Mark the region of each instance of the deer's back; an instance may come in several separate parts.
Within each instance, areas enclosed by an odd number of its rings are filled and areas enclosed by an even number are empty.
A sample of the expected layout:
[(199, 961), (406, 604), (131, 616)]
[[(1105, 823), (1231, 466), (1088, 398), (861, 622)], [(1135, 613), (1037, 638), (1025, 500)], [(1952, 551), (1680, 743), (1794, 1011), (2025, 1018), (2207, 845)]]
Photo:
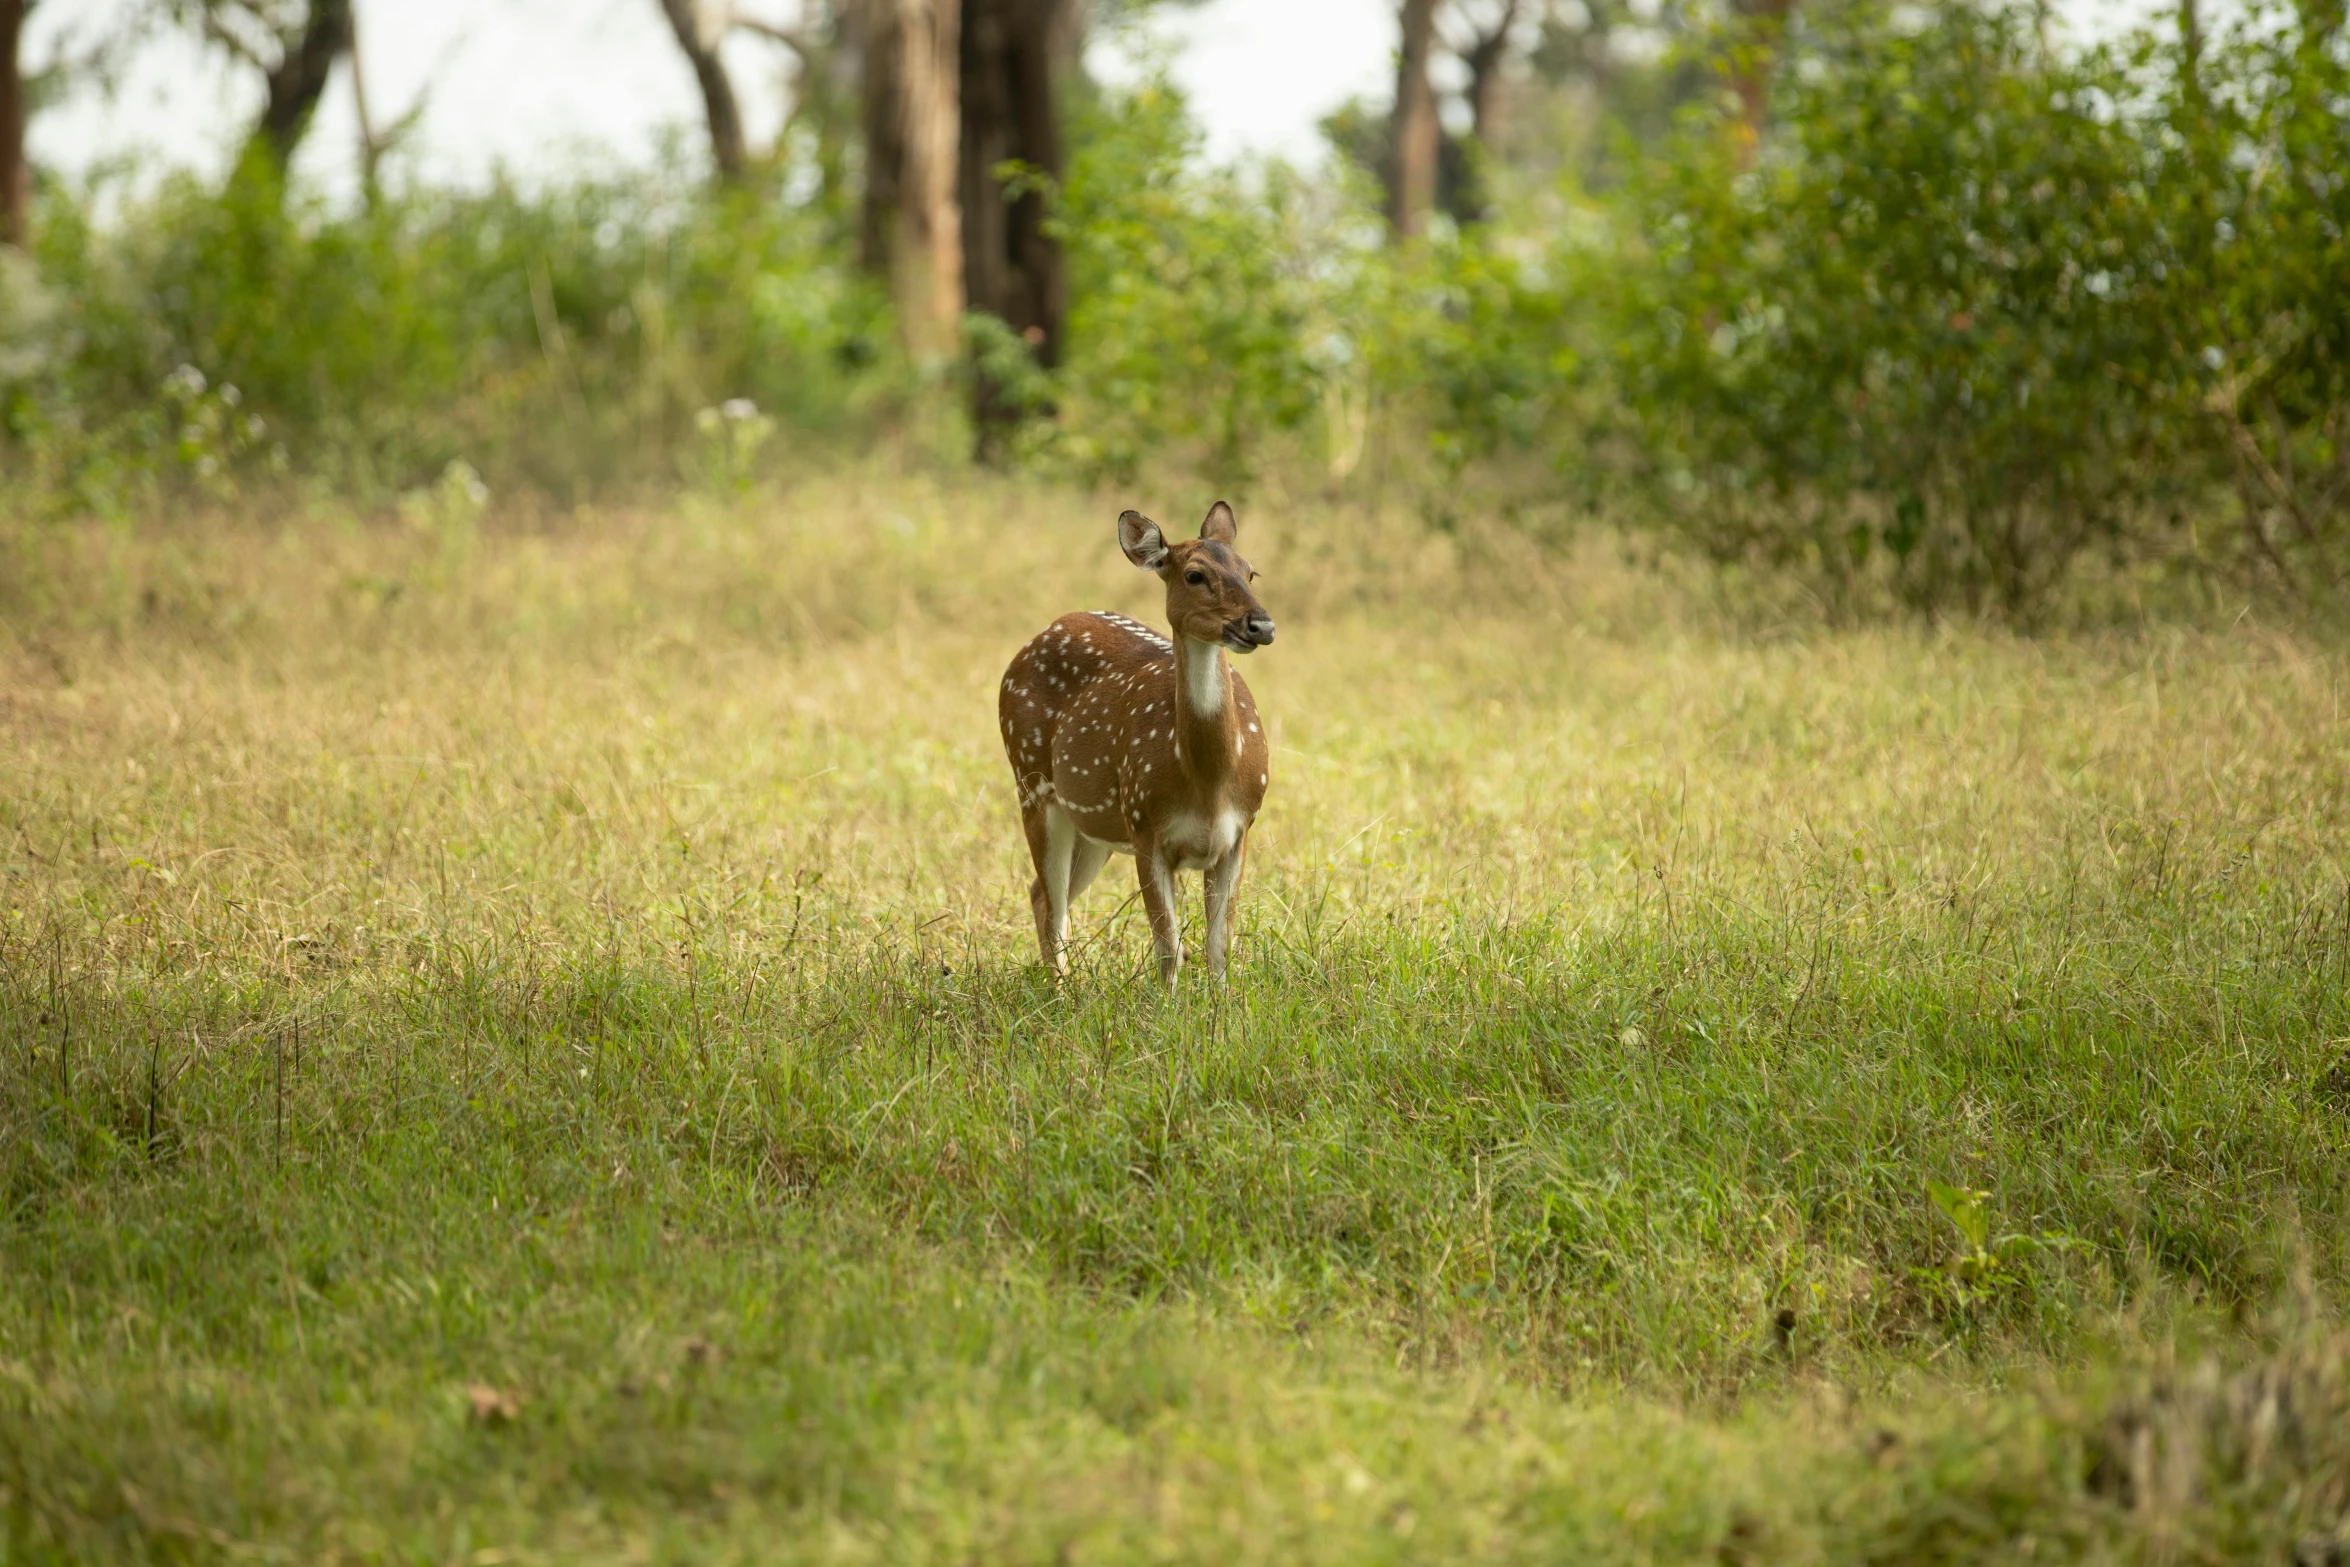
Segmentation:
[[(1111, 752), (1109, 724), (1129, 703), (1121, 698), (1162, 685), (1172, 692), (1174, 653), (1166, 637), (1129, 618), (1110, 612), (1080, 612), (1063, 616), (1029, 641), (1011, 661), (999, 690), (999, 722), (1024, 809), (1053, 795), (1056, 750), (1066, 759), (1074, 752)], [(1071, 720), (1099, 733), (1062, 735), (1063, 724)]]

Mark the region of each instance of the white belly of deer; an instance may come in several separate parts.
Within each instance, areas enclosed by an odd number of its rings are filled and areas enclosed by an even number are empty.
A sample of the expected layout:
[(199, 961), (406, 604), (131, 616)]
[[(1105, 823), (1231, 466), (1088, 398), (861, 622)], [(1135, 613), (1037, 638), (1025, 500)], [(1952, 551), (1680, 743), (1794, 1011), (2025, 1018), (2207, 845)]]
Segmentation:
[(1171, 869), (1178, 871), (1203, 871), (1229, 853), (1245, 831), (1248, 822), (1237, 809), (1226, 809), (1209, 818), (1192, 815), (1175, 815), (1161, 828), (1160, 841), (1164, 856)]

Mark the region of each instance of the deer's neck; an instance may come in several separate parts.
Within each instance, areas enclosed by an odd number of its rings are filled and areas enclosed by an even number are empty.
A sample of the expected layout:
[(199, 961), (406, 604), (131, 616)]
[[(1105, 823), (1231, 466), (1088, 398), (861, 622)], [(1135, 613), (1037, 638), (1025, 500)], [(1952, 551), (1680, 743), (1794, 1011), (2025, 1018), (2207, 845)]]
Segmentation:
[(1176, 640), (1177, 688), (1177, 736), (1180, 748), (1179, 761), (1185, 773), (1197, 783), (1212, 786), (1231, 770), (1238, 721), (1223, 649), (1219, 645), (1179, 635)]

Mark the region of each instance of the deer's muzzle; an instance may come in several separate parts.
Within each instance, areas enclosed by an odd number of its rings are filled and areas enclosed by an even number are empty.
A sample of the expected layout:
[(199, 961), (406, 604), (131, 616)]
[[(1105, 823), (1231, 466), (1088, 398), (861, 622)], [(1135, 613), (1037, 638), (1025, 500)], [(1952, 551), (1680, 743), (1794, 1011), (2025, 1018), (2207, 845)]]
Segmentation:
[(1224, 640), (1227, 647), (1236, 652), (1245, 653), (1274, 642), (1276, 633), (1275, 621), (1265, 612), (1258, 609), (1227, 626)]

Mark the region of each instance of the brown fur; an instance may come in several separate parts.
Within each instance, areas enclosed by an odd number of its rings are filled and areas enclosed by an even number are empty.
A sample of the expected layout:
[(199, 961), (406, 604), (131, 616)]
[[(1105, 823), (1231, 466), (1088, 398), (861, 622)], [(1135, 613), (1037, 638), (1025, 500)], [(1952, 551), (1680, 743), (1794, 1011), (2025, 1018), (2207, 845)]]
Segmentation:
[[(1231, 898), (1243, 863), (1246, 835), (1262, 804), (1269, 780), (1269, 748), (1250, 692), (1224, 655), (1272, 640), (1273, 626), (1249, 584), (1254, 574), (1234, 548), (1237, 524), (1219, 501), (1196, 541), (1166, 546), (1155, 525), (1131, 511), (1121, 517), (1121, 540), (1130, 558), (1163, 579), (1173, 643), (1123, 616), (1096, 612), (1064, 615), (1022, 648), (1007, 670), (999, 694), (999, 717), (1037, 875), (1030, 892), (1044, 962), (1057, 972), (1065, 968), (1065, 911), (1109, 850), (1133, 853), (1164, 979), (1172, 984), (1182, 958), (1171, 888), (1174, 873), (1198, 868), (1207, 874), (1209, 966), (1220, 975), (1225, 960)], [(1058, 808), (1076, 829), (1058, 929), (1053, 905), (1051, 813)], [(1220, 673), (1223, 697), (1212, 712), (1197, 709), (1186, 675), (1196, 658), (1218, 666), (1201, 677), (1212, 693)]]

